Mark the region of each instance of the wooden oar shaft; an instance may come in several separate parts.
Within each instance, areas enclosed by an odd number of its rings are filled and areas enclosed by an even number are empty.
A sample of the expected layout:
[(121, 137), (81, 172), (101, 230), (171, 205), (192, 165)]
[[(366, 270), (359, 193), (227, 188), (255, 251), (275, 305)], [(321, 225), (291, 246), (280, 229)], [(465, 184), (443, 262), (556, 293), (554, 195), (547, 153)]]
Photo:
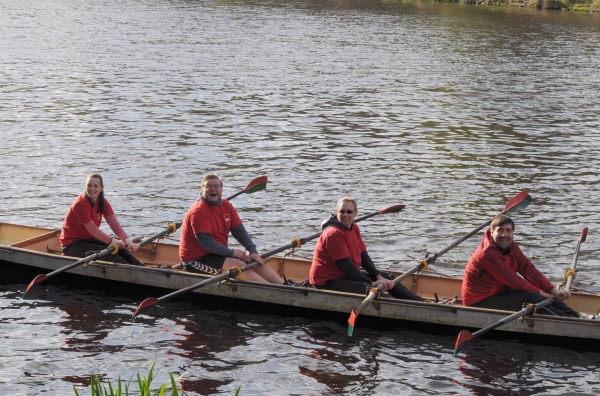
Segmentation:
[[(498, 215), (505, 214), (511, 212), (515, 212), (524, 208), (528, 206), (531, 201), (529, 194), (524, 191), (514, 197), (506, 204), (504, 210)], [(471, 231), (453, 243), (433, 255), (434, 259), (446, 253), (453, 248), (457, 246), (484, 228), (490, 225), (493, 220), (493, 218), (485, 222), (475, 229)]]
[[(47, 274), (46, 273), (46, 277), (50, 277), (63, 272), (90, 261), (94, 261), (106, 256), (114, 251), (114, 248), (111, 246), (107, 247), (107, 248), (81, 259), (76, 262), (56, 270)], [(132, 241), (137, 243), (140, 239), (135, 237)]]
[(175, 228), (175, 230), (169, 227), (162, 231), (152, 236), (145, 239), (139, 243), (139, 246), (142, 247), (152, 242), (157, 239), (159, 239), (165, 236), (167, 236), (174, 232), (181, 227), (182, 223), (183, 222), (179, 222), (174, 224)]
[(50, 277), (66, 271), (73, 268), (85, 263), (93, 260), (97, 260), (111, 253), (114, 249), (113, 247), (109, 247), (79, 260), (76, 262), (46, 274), (46, 277)]
[(357, 308), (355, 311), (355, 315), (358, 316), (359, 313), (379, 294), (383, 288), (384, 287), (381, 284), (377, 285), (376, 290), (371, 290), (369, 294)]
[[(41, 274), (37, 276), (30, 282), (23, 295), (23, 296), (35, 285), (44, 281), (53, 276), (69, 270), (75, 267), (86, 263), (93, 260), (97, 260), (113, 252), (114, 248), (110, 245), (109, 247), (86, 257), (79, 260), (74, 263), (70, 264), (47, 274)], [(133, 242), (138, 242), (140, 238), (134, 238)]]
[(510, 322), (521, 317), (529, 315), (538, 310), (556, 301), (556, 298), (548, 298), (536, 304), (533, 304), (511, 315), (506, 317), (499, 321), (483, 329), (479, 330), (472, 334), (472, 339), (476, 338), (494, 329)]

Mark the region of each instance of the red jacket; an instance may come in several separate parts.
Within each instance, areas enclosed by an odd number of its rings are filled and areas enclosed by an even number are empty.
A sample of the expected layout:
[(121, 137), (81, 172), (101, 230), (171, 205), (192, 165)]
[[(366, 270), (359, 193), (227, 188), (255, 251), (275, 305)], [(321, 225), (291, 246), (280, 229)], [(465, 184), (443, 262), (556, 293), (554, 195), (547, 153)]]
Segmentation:
[(541, 290), (548, 293), (554, 288), (553, 284), (539, 272), (531, 262), (522, 252), (517, 243), (513, 242), (507, 252), (503, 253), (498, 249), (489, 228), (485, 233), (481, 243), (471, 257), (464, 271), (462, 287), (462, 296), (463, 304), (469, 306), (496, 294), (509, 292), (511, 289), (519, 291), (532, 291), (537, 293)]
[(312, 284), (323, 286), (328, 281), (345, 277), (345, 275), (336, 264), (335, 261), (350, 257), (356, 267), (360, 269), (362, 261), (361, 253), (367, 249), (361, 235), (357, 224), (353, 222), (351, 230), (334, 226), (330, 226), (325, 229), (317, 242), (310, 271), (309, 280)]

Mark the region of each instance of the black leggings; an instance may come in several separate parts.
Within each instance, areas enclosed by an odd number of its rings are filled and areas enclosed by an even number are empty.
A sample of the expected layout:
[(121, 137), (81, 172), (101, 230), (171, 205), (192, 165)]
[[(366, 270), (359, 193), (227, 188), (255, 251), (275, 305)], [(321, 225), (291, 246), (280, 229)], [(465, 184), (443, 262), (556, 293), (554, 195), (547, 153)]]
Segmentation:
[[(511, 311), (519, 311), (523, 309), (523, 305), (531, 303), (536, 304), (546, 299), (539, 294), (529, 291), (514, 291), (516, 292), (503, 293), (495, 295), (471, 305), (473, 306), (483, 308), (504, 310)], [(559, 316), (578, 317), (580, 314), (569, 307), (562, 301), (557, 301), (540, 309), (540, 314)]]
[[(340, 278), (328, 281), (322, 286), (315, 286), (320, 289), (333, 290), (358, 294), (365, 295), (371, 287), (371, 285), (364, 282), (357, 281), (350, 278)], [(411, 291), (401, 284), (396, 284), (394, 288), (388, 291), (391, 296), (398, 299), (402, 299), (418, 301), (424, 301), (424, 299)], [(393, 274), (381, 272), (382, 276), (388, 279), (394, 279)], [(368, 276), (374, 281), (377, 280), (372, 278), (366, 273), (364, 274)]]
[[(105, 249), (109, 246), (95, 237), (89, 240), (76, 239), (69, 245), (62, 247), (62, 251), (63, 255), (83, 258)], [(99, 259), (101, 260), (116, 263), (136, 265), (141, 267), (145, 265), (134, 256), (126, 249), (119, 248), (118, 252), (115, 254), (109, 254)]]

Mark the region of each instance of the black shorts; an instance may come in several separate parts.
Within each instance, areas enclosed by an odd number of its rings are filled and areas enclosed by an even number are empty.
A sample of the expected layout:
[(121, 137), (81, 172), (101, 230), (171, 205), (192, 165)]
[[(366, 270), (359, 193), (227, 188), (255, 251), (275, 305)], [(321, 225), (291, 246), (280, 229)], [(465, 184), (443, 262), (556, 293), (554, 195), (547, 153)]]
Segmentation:
[(221, 274), (224, 262), (227, 257), (214, 254), (208, 254), (197, 259), (190, 261), (186, 262), (182, 262), (183, 266), (186, 271), (196, 273), (200, 273), (212, 275), (217, 275)]

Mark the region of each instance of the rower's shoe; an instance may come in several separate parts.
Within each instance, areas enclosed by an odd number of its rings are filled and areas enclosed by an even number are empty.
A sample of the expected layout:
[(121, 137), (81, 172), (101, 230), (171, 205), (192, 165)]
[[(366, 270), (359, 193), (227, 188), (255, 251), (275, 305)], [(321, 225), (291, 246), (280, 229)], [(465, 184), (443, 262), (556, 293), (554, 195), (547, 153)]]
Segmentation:
[(446, 298), (442, 300), (437, 302), (437, 303), (447, 305), (451, 305), (455, 303), (457, 301), (458, 297), (456, 294), (453, 298)]
[(594, 320), (600, 320), (600, 315), (595, 315), (581, 314), (580, 313), (579, 318), (583, 319)]
[(285, 280), (283, 284), (284, 285), (299, 287), (311, 287), (311, 285), (308, 279), (305, 279), (301, 281), (297, 282), (295, 282), (291, 279), (289, 279), (285, 278)]

